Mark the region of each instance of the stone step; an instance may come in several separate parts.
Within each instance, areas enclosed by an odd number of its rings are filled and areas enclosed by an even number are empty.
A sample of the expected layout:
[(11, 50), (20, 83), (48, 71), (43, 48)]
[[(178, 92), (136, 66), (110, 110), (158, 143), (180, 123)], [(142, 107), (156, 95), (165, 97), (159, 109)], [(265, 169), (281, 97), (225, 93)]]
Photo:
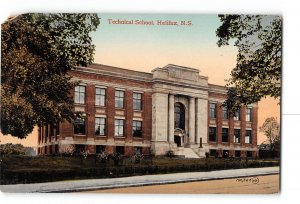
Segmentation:
[(201, 158), (190, 148), (185, 148), (179, 147), (181, 148), (177, 148), (177, 150), (173, 153), (176, 155), (184, 155), (186, 159), (187, 158)]

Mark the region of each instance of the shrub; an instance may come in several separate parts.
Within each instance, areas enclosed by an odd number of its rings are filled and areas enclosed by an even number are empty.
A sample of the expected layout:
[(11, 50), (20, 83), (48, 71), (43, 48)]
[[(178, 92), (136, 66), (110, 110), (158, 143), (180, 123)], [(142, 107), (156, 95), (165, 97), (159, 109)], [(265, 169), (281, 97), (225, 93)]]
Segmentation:
[(226, 159), (216, 158), (192, 159), (187, 159), (163, 157), (157, 158), (145, 157), (137, 164), (133, 163), (131, 158), (122, 157), (121, 155), (111, 155), (103, 154), (104, 163), (94, 163), (98, 156), (89, 155), (86, 159), (82, 160), (81, 156), (64, 157), (37, 156), (33, 157), (18, 155), (9, 155), (1, 158), (1, 184), (31, 183), (63, 180), (97, 178), (121, 177), (128, 176), (152, 174), (174, 173), (183, 172), (192, 172), (209, 171), (227, 169), (247, 168), (273, 166), (279, 166), (279, 160), (255, 160), (238, 158), (240, 159), (230, 158)]
[(19, 144), (16, 144), (9, 143), (5, 144), (1, 144), (0, 147), (0, 155), (25, 155), (26, 151), (25, 147), (23, 145)]

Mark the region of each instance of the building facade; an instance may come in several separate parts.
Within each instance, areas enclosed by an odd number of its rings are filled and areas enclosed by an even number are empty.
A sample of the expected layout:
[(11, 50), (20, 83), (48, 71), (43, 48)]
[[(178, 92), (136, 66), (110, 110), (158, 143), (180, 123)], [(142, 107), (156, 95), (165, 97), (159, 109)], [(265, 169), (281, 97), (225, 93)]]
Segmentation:
[(257, 145), (257, 117), (258, 109), (257, 104), (240, 108), (232, 118), (227, 109), (221, 105), (226, 98), (227, 91), (225, 87), (207, 83), (209, 78), (199, 75), (199, 70), (170, 64), (162, 68), (153, 69), (152, 73), (148, 73), (97, 64), (93, 64), (86, 67), (78, 67), (69, 73), (72, 78), (81, 82), (70, 94), (74, 97), (75, 111), (83, 112), (86, 117), (73, 121), (75, 123), (63, 122), (54, 127), (50, 125), (39, 128), (38, 140), (39, 144), (38, 154), (55, 154), (74, 150), (79, 151), (85, 150), (91, 154), (105, 152), (109, 154), (116, 152), (129, 156), (138, 152), (146, 154), (164, 155), (171, 151), (178, 155), (197, 158), (203, 157), (209, 152), (211, 156), (250, 157), (256, 157), (258, 152)]

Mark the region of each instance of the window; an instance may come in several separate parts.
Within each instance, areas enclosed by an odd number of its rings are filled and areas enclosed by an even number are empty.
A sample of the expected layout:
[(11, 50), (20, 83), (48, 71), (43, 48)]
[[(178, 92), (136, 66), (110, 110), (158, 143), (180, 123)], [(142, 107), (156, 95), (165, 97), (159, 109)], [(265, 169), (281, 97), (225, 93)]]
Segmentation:
[(180, 129), (185, 130), (185, 110), (184, 106), (180, 103), (175, 103), (174, 108), (174, 120), (175, 120), (174, 122), (175, 128), (179, 128)]
[(210, 149), (209, 152), (210, 156), (217, 157), (217, 153), (216, 149)]
[(96, 88), (96, 92), (95, 105), (98, 106), (105, 106), (106, 90), (105, 88)]
[(210, 103), (210, 118), (216, 118), (216, 103)]
[(142, 94), (140, 93), (133, 93), (133, 109), (136, 110), (142, 110)]
[(85, 118), (77, 118), (74, 122), (74, 134), (83, 135), (85, 135)]
[(142, 155), (142, 147), (134, 147), (134, 153), (137, 155)]
[(97, 154), (105, 152), (106, 148), (106, 146), (102, 145), (96, 145), (96, 152)]
[(115, 108), (124, 108), (124, 91), (117, 90), (116, 92), (115, 90)]
[(237, 109), (235, 112), (234, 116), (234, 120), (239, 121), (240, 119), (240, 109)]
[(252, 157), (253, 155), (252, 156), (252, 151), (247, 151), (246, 154), (247, 157)]
[(85, 104), (85, 86), (76, 86), (75, 89), (75, 103), (78, 104)]
[(222, 153), (223, 158), (228, 158), (229, 156), (229, 150), (223, 150)]
[(124, 135), (124, 120), (120, 119), (116, 119), (115, 122), (115, 136), (118, 136), (123, 137)]
[(234, 143), (240, 143), (240, 129), (234, 129)]
[(251, 122), (252, 120), (252, 108), (247, 108), (246, 111), (246, 120), (247, 122)]
[(77, 155), (85, 151), (85, 145), (77, 144), (76, 143), (74, 151), (75, 155)]
[(116, 153), (119, 153), (120, 155), (124, 155), (125, 152), (124, 149), (125, 151), (124, 147), (125, 146), (116, 146)]
[(222, 118), (224, 119), (228, 119), (228, 110), (226, 106), (222, 106)]
[(105, 134), (105, 130), (106, 122), (105, 118), (100, 117), (96, 117), (95, 120), (95, 135), (104, 136)]
[(252, 131), (250, 130), (246, 130), (245, 141), (246, 144), (250, 144), (252, 141), (251, 140), (252, 138), (251, 137)]
[(214, 141), (215, 143), (216, 139), (216, 127), (209, 127), (209, 141)]
[(240, 157), (241, 155), (241, 151), (240, 150), (236, 150), (235, 153), (235, 157)]
[(222, 142), (228, 142), (228, 136), (229, 138), (228, 132), (228, 128), (222, 128)]
[(142, 122), (140, 121), (133, 121), (133, 137), (142, 137)]

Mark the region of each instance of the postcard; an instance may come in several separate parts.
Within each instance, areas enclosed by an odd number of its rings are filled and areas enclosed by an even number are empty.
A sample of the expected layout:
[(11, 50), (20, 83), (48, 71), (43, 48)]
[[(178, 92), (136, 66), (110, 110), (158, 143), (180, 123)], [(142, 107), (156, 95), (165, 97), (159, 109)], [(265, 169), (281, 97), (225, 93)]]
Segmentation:
[(162, 194), (278, 194), (280, 190), (280, 112), (282, 49), (282, 16), (278, 15), (227, 14), (125, 13), (26, 13), (9, 17), (1, 26), (1, 149), (1, 183), (0, 188), (2, 192), (56, 192)]

